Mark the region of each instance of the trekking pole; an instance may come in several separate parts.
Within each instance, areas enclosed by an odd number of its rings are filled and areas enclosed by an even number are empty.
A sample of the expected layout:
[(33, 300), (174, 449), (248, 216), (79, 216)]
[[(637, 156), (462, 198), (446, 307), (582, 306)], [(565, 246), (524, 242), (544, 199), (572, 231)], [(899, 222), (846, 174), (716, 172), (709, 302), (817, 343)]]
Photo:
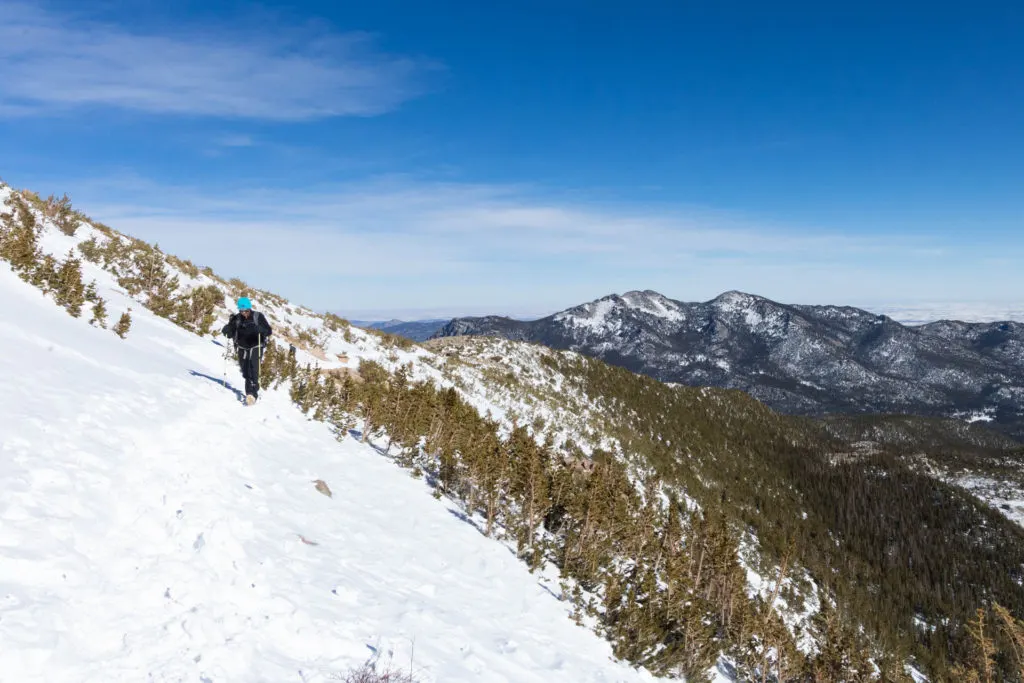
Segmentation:
[(257, 372), (256, 374), (255, 381), (257, 388), (257, 392), (263, 388), (260, 385), (260, 379), (262, 364), (262, 355), (263, 351), (262, 340), (262, 335), (258, 334), (259, 351), (258, 354)]
[(225, 350), (223, 356), (223, 362), (222, 385), (226, 389), (226, 379), (227, 361), (230, 347), (228, 342), (225, 345)]

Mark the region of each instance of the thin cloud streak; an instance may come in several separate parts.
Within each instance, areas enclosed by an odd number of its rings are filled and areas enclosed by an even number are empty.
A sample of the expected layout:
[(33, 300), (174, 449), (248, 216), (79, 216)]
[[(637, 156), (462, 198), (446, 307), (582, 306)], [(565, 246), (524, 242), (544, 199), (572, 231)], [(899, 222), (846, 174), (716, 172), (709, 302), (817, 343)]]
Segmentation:
[(274, 34), (241, 33), (235, 30), (193, 31), (176, 36), (143, 35), (113, 24), (60, 16), (24, 3), (5, 3), (0, 30), (0, 63), (4, 64), (0, 88), (0, 115), (24, 115), (29, 112), (61, 111), (80, 106), (108, 106), (151, 113), (288, 121), (341, 116), (374, 116), (388, 111), (425, 92), (429, 76), (441, 68), (435, 63), (379, 52), (368, 34), (275, 30)]

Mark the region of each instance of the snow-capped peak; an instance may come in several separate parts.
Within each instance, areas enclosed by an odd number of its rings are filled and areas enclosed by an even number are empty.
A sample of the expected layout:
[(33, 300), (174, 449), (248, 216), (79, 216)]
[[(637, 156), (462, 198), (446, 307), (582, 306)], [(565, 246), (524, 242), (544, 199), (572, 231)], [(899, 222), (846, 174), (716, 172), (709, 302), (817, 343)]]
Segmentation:
[(623, 295), (622, 299), (629, 307), (657, 317), (672, 321), (682, 321), (686, 317), (680, 305), (676, 302), (653, 290), (646, 290), (642, 291), (630, 291)]
[(723, 311), (734, 311), (751, 307), (766, 300), (757, 296), (735, 290), (731, 290), (723, 293), (714, 298), (711, 303)]
[(632, 290), (621, 295), (612, 294), (567, 310), (553, 316), (553, 321), (579, 328), (585, 328), (595, 333), (604, 333), (621, 327), (621, 319), (628, 312), (650, 316), (672, 322), (679, 322), (685, 320), (685, 314), (679, 304), (652, 290)]

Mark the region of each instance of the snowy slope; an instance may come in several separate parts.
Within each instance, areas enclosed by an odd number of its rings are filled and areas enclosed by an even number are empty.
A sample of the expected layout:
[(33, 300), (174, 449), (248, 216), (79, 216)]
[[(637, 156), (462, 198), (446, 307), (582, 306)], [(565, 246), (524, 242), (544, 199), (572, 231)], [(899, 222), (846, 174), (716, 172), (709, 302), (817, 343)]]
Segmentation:
[[(72, 318), (0, 264), (0, 293), (6, 314), (0, 319), (0, 655), (0, 681), (334, 681), (378, 652), (425, 681), (650, 681), (650, 677), (610, 660), (610, 645), (567, 619), (565, 606), (543, 588), (508, 551), (457, 518), (450, 504), (427, 495), (426, 486), (350, 437), (340, 444), (324, 425), (306, 420), (282, 392), (269, 391), (254, 409), (238, 406), (232, 388), (221, 386), (223, 349), (135, 306), (133, 329), (126, 340)], [(108, 280), (99, 280), (100, 292), (116, 309), (128, 303)], [(330, 499), (314, 490), (313, 480), (324, 479), (334, 492)], [(229, 381), (237, 384), (237, 370), (228, 369)]]

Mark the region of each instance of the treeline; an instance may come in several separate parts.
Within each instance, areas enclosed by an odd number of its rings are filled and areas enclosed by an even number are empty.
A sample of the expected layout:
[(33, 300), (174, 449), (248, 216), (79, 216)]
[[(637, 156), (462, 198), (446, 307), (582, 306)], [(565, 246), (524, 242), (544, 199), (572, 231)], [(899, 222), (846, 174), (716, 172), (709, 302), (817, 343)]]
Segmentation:
[(112, 232), (101, 242), (94, 237), (81, 242), (78, 247), (85, 259), (100, 266), (113, 275), (120, 286), (133, 298), (139, 301), (155, 314), (201, 335), (208, 334), (217, 318), (216, 310), (224, 307), (225, 294), (217, 284), (196, 286), (183, 290), (178, 274), (173, 274), (167, 264), (177, 260), (177, 269), (192, 277), (198, 277), (200, 270), (191, 263), (170, 257), (156, 246)]
[[(192, 263), (164, 253), (159, 248), (140, 240), (124, 236), (101, 224), (92, 222), (93, 226), (103, 234), (102, 240), (94, 237), (77, 243), (78, 256), (72, 249), (61, 262), (41, 250), (39, 243), (45, 225), (35, 217), (37, 211), (65, 234), (73, 237), (87, 217), (72, 208), (69, 197), (42, 199), (30, 190), (11, 193), (7, 203), (12, 210), (0, 224), (0, 255), (22, 279), (50, 295), (75, 318), (81, 316), (84, 307), (91, 304), (90, 324), (107, 327), (107, 302), (97, 294), (95, 283), (83, 283), (82, 258), (111, 273), (128, 295), (156, 314), (199, 334), (207, 334), (216, 320), (216, 310), (224, 307), (224, 291), (216, 284), (183, 288), (178, 275), (172, 273), (168, 265), (195, 279), (202, 273), (241, 293), (251, 289), (239, 280), (221, 281), (208, 269), (200, 269)], [(125, 311), (114, 325), (113, 331), (124, 339), (131, 327), (130, 312)]]
[[(73, 317), (78, 318), (83, 314), (83, 310), (88, 304), (91, 314), (90, 323), (106, 328), (108, 314), (105, 300), (97, 294), (95, 283), (85, 284), (80, 260), (70, 251), (61, 262), (42, 251), (38, 243), (44, 227), (37, 220), (28, 202), (16, 194), (12, 194), (6, 204), (13, 210), (0, 221), (0, 260), (7, 261), (18, 276), (50, 296)], [(58, 226), (65, 234), (73, 235), (78, 223), (77, 214), (72, 214), (66, 197), (59, 201), (51, 199), (42, 203), (56, 218)], [(131, 326), (130, 316), (125, 312), (114, 326), (114, 332), (123, 338)]]
[[(834, 597), (839, 612), (877, 638), (885, 650), (902, 657), (913, 656), (937, 680), (961, 680), (949, 672), (970, 659), (972, 639), (967, 625), (978, 606), (1001, 604), (1015, 614), (1024, 614), (1024, 530), (963, 491), (909, 469), (895, 453), (854, 453), (848, 444), (832, 440), (816, 421), (778, 415), (741, 392), (666, 386), (654, 380), (590, 360), (558, 354), (549, 360), (591, 397), (607, 401), (618, 421), (612, 428), (627, 452), (636, 454), (660, 475), (670, 490), (682, 488), (704, 506), (720, 507), (731, 520), (756, 534), (762, 550), (778, 560), (795, 548), (794, 561), (811, 572), (817, 584)], [(997, 639), (996, 671), (1001, 681), (1022, 681), (1010, 641)]]

